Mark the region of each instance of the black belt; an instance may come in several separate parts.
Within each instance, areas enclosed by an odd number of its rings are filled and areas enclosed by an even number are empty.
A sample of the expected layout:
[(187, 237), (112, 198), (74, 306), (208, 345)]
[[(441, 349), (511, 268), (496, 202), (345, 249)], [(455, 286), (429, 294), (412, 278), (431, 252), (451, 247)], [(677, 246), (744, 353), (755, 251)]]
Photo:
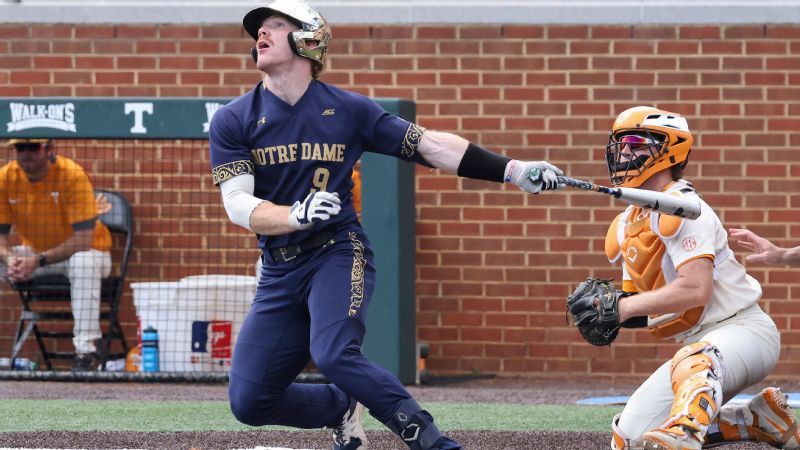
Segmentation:
[(269, 249), (269, 253), (275, 262), (286, 262), (294, 259), (299, 255), (319, 247), (323, 247), (334, 243), (333, 237), (336, 235), (334, 231), (329, 230), (317, 233), (302, 241), (296, 244), (283, 247)]

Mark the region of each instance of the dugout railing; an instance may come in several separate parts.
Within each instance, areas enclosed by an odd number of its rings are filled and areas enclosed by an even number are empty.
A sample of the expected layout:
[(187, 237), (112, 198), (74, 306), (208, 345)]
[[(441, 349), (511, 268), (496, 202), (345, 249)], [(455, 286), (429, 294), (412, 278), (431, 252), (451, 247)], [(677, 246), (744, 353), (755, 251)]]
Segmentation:
[[(118, 313), (121, 326), (132, 349), (140, 346), (143, 328), (152, 327), (158, 332), (159, 370), (152, 373), (133, 369), (134, 356), (109, 361), (100, 371), (73, 372), (68, 364), (55, 364), (52, 370), (0, 370), (0, 379), (199, 380), (226, 380), (232, 347), (255, 287), (255, 262), (259, 255), (254, 236), (229, 222), (209, 172), (207, 133), (214, 112), (231, 99), (219, 98), (183, 99), (171, 98), (0, 98), (0, 166), (16, 158), (15, 150), (4, 144), (12, 138), (50, 138), (57, 155), (72, 159), (85, 169), (95, 188), (120, 192), (129, 200), (133, 213), (133, 245)], [(418, 381), (418, 354), (415, 332), (414, 251), (414, 166), (392, 158), (366, 153), (361, 163), (363, 223), (375, 248), (378, 273), (369, 321), (381, 325), (370, 329), (363, 349), (368, 356), (394, 372), (405, 384)], [(0, 359), (11, 355), (21, 305), (16, 292), (5, 282), (0, 289)], [(414, 121), (414, 102), (396, 99), (375, 99), (388, 112)], [(41, 351), (36, 342), (26, 342), (17, 356), (41, 365)], [(317, 381), (323, 378), (310, 366), (300, 379)], [(70, 342), (57, 342), (52, 351), (69, 351)], [(8, 239), (15, 240), (13, 228)]]

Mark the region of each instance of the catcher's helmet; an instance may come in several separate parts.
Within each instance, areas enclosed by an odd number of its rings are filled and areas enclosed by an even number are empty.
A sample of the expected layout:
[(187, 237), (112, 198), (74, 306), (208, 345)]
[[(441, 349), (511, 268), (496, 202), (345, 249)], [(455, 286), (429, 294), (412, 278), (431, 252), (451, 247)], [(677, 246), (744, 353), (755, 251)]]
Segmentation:
[[(324, 58), (329, 44), (332, 38), (331, 29), (322, 15), (303, 0), (275, 0), (266, 7), (260, 7), (252, 10), (243, 17), (243, 25), (246, 31), (252, 36), (254, 40), (258, 40), (258, 31), (265, 19), (274, 15), (282, 15), (297, 25), (301, 29), (288, 34), (291, 49), (298, 55), (307, 58), (320, 64), (324, 64)], [(311, 47), (307, 46), (306, 41), (316, 41), (318, 45)]]
[[(612, 127), (606, 151), (606, 157), (611, 181), (614, 186), (638, 187), (656, 173), (673, 166), (685, 167), (693, 143), (693, 139), (686, 120), (683, 116), (652, 107), (638, 106), (626, 110), (618, 116)], [(630, 154), (623, 156), (623, 149), (627, 145), (630, 150), (647, 150), (643, 155), (640, 151), (638, 156), (629, 158)]]

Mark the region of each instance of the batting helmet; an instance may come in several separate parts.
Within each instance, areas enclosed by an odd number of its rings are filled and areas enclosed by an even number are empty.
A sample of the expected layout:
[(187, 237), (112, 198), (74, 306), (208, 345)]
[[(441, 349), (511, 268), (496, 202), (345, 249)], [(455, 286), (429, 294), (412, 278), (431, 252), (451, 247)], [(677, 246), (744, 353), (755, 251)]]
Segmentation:
[[(673, 166), (683, 167), (687, 164), (693, 141), (686, 119), (680, 115), (652, 107), (638, 106), (626, 110), (618, 116), (612, 127), (606, 151), (606, 157), (611, 181), (614, 186), (639, 187), (656, 173)], [(626, 155), (622, 151), (627, 145), (629, 151)], [(637, 150), (635, 158), (632, 153)]]
[[(248, 12), (243, 19), (243, 25), (246, 31), (252, 36), (254, 40), (258, 40), (258, 31), (266, 18), (275, 15), (282, 15), (297, 25), (300, 29), (289, 34), (289, 44), (293, 51), (300, 56), (322, 64), (329, 44), (332, 38), (331, 29), (322, 15), (303, 0), (275, 0), (266, 7), (259, 7)], [(318, 45), (308, 46), (307, 41), (316, 41)]]

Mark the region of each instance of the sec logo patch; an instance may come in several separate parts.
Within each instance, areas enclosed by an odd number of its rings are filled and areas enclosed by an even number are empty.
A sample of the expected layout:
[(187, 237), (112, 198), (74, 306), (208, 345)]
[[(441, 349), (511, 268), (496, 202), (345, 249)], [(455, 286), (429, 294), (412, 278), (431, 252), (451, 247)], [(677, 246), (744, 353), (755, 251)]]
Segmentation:
[(697, 244), (696, 240), (692, 237), (685, 237), (682, 242), (682, 246), (683, 250), (688, 252), (693, 250), (696, 248)]

